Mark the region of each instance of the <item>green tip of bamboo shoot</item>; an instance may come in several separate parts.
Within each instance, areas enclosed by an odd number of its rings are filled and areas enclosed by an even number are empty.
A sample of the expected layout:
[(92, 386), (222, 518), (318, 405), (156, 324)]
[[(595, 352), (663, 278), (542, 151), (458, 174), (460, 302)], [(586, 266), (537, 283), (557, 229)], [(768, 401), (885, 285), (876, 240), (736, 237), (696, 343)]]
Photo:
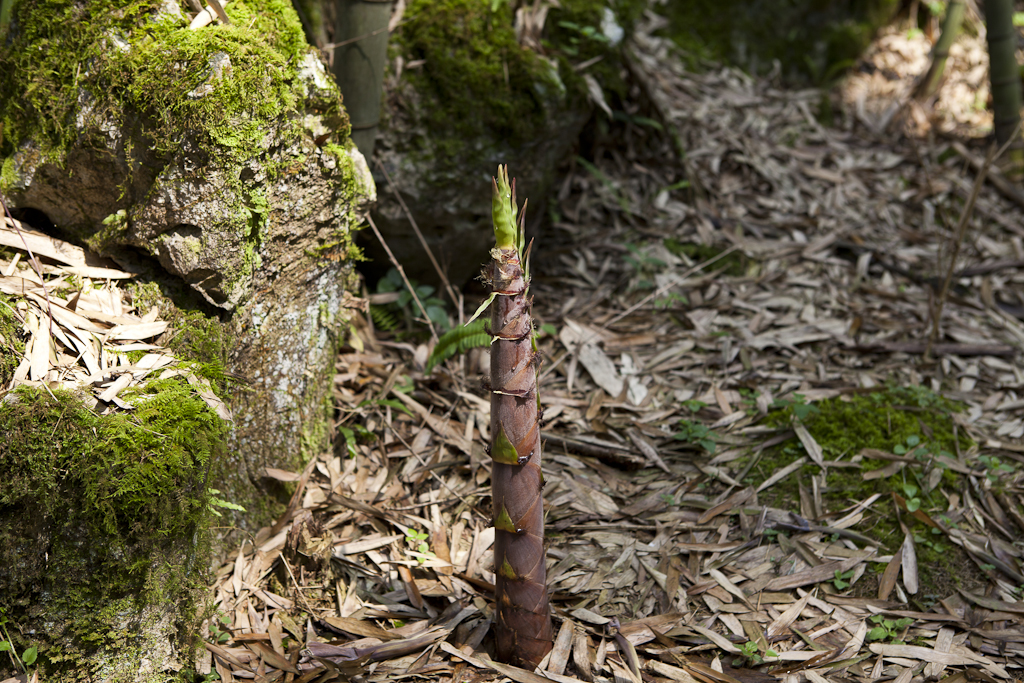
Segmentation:
[(497, 249), (516, 249), (517, 241), (516, 208), (513, 188), (508, 181), (507, 166), (498, 165), (498, 178), (492, 178), (492, 215)]

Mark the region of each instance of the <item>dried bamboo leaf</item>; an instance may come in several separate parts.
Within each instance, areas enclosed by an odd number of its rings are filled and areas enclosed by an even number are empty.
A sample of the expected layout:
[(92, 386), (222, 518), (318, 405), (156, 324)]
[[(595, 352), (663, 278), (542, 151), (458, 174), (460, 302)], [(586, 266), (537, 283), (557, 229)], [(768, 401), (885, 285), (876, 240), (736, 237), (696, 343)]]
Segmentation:
[(904, 541), (901, 549), (902, 557), (901, 572), (904, 586), (911, 595), (916, 595), (919, 589), (918, 570), (916, 552), (912, 533), (909, 530), (905, 535)]

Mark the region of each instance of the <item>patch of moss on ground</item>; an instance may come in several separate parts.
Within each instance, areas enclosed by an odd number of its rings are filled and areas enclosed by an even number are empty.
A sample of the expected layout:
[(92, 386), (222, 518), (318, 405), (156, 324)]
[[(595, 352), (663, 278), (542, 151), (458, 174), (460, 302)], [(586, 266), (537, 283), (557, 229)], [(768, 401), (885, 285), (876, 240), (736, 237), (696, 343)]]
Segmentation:
[[(180, 377), (126, 391), (121, 397), (135, 406), (132, 411), (100, 416), (87, 408), (75, 394), (22, 387), (4, 395), (0, 402), (0, 471), (5, 472), (5, 485), (0, 488), (0, 562), (0, 609), (22, 635), (23, 645), (38, 644), (40, 673), (53, 674), (67, 666), (80, 667), (82, 658), (104, 649), (138, 661), (144, 654), (130, 649), (140, 641), (139, 633), (165, 619), (176, 619), (189, 612), (207, 562), (209, 501), (207, 477), (212, 461), (223, 458), (226, 426)], [(41, 612), (54, 621), (44, 629), (35, 620)], [(184, 641), (178, 645), (187, 651), (190, 645)]]
[[(673, 238), (667, 238), (662, 242), (669, 251), (678, 256), (685, 256), (694, 262), (701, 263), (721, 254), (723, 250), (715, 247), (694, 243), (682, 243)], [(750, 260), (746, 255), (739, 251), (735, 251), (713, 264), (712, 269), (724, 268), (724, 275), (739, 277), (746, 275)]]
[(88, 409), (72, 394), (21, 388), (6, 395), (0, 405), (0, 424), (6, 437), (0, 444), (0, 470), (5, 472), (6, 484), (0, 492), (0, 506), (12, 506), (34, 501), (44, 503), (43, 515), (48, 517), (67, 505), (63, 495), (69, 487), (82, 497), (84, 511), (93, 525), (114, 537), (142, 539), (177, 534), (194, 527), (205, 518), (206, 492), (195, 486), (195, 471), (204, 473), (211, 459), (221, 452), (226, 427), (186, 382), (176, 378), (149, 382), (143, 388), (125, 391), (121, 397), (135, 407), (133, 411), (101, 416)]
[[(786, 429), (796, 414), (822, 449), (825, 460), (849, 461), (867, 448), (914, 457), (921, 463), (909, 463), (903, 470), (887, 477), (865, 481), (863, 473), (889, 465), (889, 461), (864, 458), (857, 467), (829, 467), (825, 487), (821, 490), (823, 505), (833, 514), (878, 493), (885, 494), (867, 511), (865, 520), (854, 529), (880, 542), (886, 553), (896, 553), (904, 540), (892, 494), (908, 499), (916, 498), (921, 510), (939, 520), (948, 503), (939, 489), (958, 490), (958, 475), (946, 468), (937, 486), (929, 491), (924, 467), (935, 454), (952, 457), (975, 446), (967, 435), (958, 431), (950, 414), (963, 410), (963, 405), (934, 393), (922, 386), (892, 387), (807, 404), (799, 397), (778, 402), (765, 421), (768, 425)], [(918, 536), (916, 546), (922, 585), (931, 592), (946, 594), (971, 582), (977, 568), (960, 548), (901, 510), (902, 522)], [(810, 489), (810, 478), (821, 470), (810, 464), (759, 494), (762, 503), (786, 510), (800, 510), (800, 486)], [(807, 453), (796, 437), (766, 451), (751, 469), (744, 483), (756, 485)], [(870, 581), (859, 587), (870, 592)]]
[(765, 72), (771, 68), (773, 60), (780, 60), (784, 76), (824, 85), (841, 70), (849, 66), (868, 45), (875, 31), (890, 20), (901, 4), (896, 0), (858, 0), (848, 3), (836, 3), (825, 0), (766, 0), (719, 2), (712, 0), (694, 0), (690, 2), (669, 2), (663, 10), (671, 22), (666, 32), (690, 55), (690, 67), (697, 68), (702, 60), (731, 63), (750, 71)]

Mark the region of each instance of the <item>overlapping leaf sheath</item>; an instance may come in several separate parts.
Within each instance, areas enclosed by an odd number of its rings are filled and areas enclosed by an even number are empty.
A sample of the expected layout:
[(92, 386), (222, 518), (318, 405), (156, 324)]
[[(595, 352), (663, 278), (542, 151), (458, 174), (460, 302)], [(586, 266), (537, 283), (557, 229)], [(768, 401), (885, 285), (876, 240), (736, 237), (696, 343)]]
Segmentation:
[(492, 289), (491, 333), (496, 338), (491, 347), (491, 424), (492, 492), (495, 529), (496, 619), (497, 657), (503, 661), (532, 668), (538, 664), (552, 647), (552, 630), (545, 579), (544, 526), (536, 361), (527, 268), (523, 258), (522, 221), (517, 224), (514, 191), (508, 185), (506, 170), (499, 167), (499, 178), (495, 184), (495, 231), (498, 244), (484, 273)]

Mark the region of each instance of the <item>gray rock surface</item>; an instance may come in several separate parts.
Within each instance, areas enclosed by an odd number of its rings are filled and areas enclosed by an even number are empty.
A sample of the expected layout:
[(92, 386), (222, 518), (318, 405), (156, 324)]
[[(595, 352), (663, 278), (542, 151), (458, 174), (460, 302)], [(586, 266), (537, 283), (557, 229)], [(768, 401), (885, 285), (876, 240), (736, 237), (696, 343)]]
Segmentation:
[[(348, 243), (359, 214), (375, 197), (375, 188), (364, 158), (352, 145), (318, 147), (313, 140), (329, 129), (313, 107), (318, 98), (338, 97), (334, 84), (311, 53), (295, 76), (306, 85), (307, 99), (299, 110), (264, 126), (257, 154), (249, 154), (237, 165), (225, 163), (190, 135), (169, 155), (151, 150), (144, 117), (90, 105), (91, 98), (84, 90), (76, 122), (82, 143), (71, 148), (60, 166), (40, 154), (34, 141), (23, 142), (11, 159), (13, 181), (3, 186), (3, 197), (10, 207), (41, 210), (56, 225), (124, 262), (125, 248), (130, 246), (155, 259), (167, 273), (180, 279), (218, 310), (230, 343), (228, 370), (242, 379), (230, 401), (236, 420), (240, 467), (253, 480), (258, 480), (264, 466), (295, 464), (304, 439), (319, 431), (318, 444), (324, 444), (323, 413), (336, 334), (345, 317), (345, 286), (350, 274)], [(225, 54), (210, 56), (212, 89), (191, 91), (190, 98), (212, 96), (218, 80), (230, 77), (231, 67)], [(297, 119), (306, 134), (294, 134)]]
[[(267, 466), (294, 470), (329, 444), (334, 354), (352, 301), (346, 290), (352, 281), (353, 232), (376, 193), (366, 162), (348, 139), (349, 125), (333, 80), (306, 44), (291, 5), (273, 0), (247, 0), (229, 5), (230, 24), (192, 28), (175, 3), (133, 5), (133, 12), (112, 12), (98, 0), (58, 3), (23, 0), (16, 5), (8, 41), (0, 46), (0, 117), (6, 122), (0, 156), (0, 196), (10, 208), (44, 213), (60, 235), (112, 258), (157, 286), (140, 287), (136, 294), (158, 304), (172, 328), (156, 342), (173, 346), (177, 337), (195, 339), (196, 362), (221, 362), (230, 380), (220, 386), (235, 418), (226, 449), (169, 494), (202, 501), (203, 487), (219, 489), (221, 497), (248, 509), (232, 523), (257, 528), (276, 512), (263, 475)], [(37, 560), (59, 547), (64, 554), (30, 575), (34, 597), (17, 604), (0, 595), (0, 606), (14, 623), (43, 623), (79, 660), (59, 663), (69, 671), (50, 680), (167, 680), (166, 672), (186, 665), (172, 638), (197, 625), (190, 601), (179, 600), (182, 584), (166, 595), (160, 567), (205, 566), (203, 528), (177, 529), (145, 559), (117, 549), (130, 546), (136, 532), (126, 523), (120, 547), (103, 532), (74, 534), (66, 544), (59, 535), (81, 511), (69, 497), (55, 522), (33, 512), (43, 505), (29, 495), (2, 510), (11, 519), (39, 519), (40, 528), (7, 540), (9, 553)], [(74, 582), (84, 596), (70, 615), (47, 601), (47, 585), (60, 594), (62, 566), (75, 568)], [(102, 615), (101, 638), (86, 641), (67, 619)], [(147, 583), (108, 591), (112, 577), (127, 569), (117, 563), (129, 563)], [(131, 650), (110, 634), (133, 634)], [(15, 452), (14, 465), (28, 465), (27, 455)], [(29, 212), (26, 218), (40, 228), (39, 214)], [(65, 78), (67, 68), (79, 68), (74, 79)], [(50, 672), (57, 650), (46, 655)], [(92, 549), (115, 548), (101, 557)], [(39, 424), (48, 436), (56, 428)]]

